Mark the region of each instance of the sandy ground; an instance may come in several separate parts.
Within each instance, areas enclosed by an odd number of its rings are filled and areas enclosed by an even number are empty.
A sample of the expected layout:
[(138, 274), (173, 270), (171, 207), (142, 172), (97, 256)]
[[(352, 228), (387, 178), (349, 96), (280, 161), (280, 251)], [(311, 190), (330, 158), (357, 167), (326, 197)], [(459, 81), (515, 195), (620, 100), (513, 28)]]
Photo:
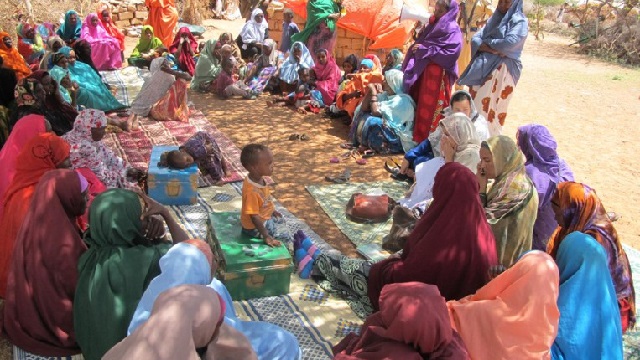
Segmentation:
[[(623, 242), (640, 249), (640, 201), (640, 185), (637, 180), (640, 171), (632, 166), (640, 151), (640, 128), (636, 125), (640, 119), (640, 70), (609, 64), (577, 54), (568, 45), (572, 40), (548, 34), (543, 42), (537, 42), (530, 36), (523, 57), (524, 70), (509, 109), (509, 113), (503, 133), (514, 137), (518, 126), (530, 123), (547, 125), (558, 141), (560, 155), (568, 161), (579, 181), (589, 184), (597, 190), (608, 210), (616, 211), (622, 217), (615, 225)], [(275, 160), (274, 179), (278, 182), (276, 198), (295, 215), (303, 220), (331, 245), (349, 255), (355, 255), (354, 246), (337, 228), (305, 189), (304, 185), (325, 183), (324, 175), (340, 173), (345, 168), (352, 169), (352, 182), (367, 182), (390, 179), (382, 167), (384, 158), (373, 158), (364, 166), (357, 165), (352, 160), (330, 165), (329, 158), (343, 153), (338, 144), (346, 141), (348, 127), (339, 122), (312, 115), (303, 116), (285, 109), (267, 110), (263, 97), (255, 101), (221, 101), (210, 95), (192, 94), (191, 99), (199, 109), (239, 147), (252, 142), (265, 143), (273, 149)], [(227, 30), (237, 35), (242, 25), (242, 21), (206, 20), (206, 39)], [(11, 359), (10, 345), (3, 338), (0, 342), (0, 359)], [(312, 138), (307, 142), (289, 141), (288, 136), (293, 133), (305, 133)], [(127, 49), (131, 51), (137, 39), (127, 38)]]

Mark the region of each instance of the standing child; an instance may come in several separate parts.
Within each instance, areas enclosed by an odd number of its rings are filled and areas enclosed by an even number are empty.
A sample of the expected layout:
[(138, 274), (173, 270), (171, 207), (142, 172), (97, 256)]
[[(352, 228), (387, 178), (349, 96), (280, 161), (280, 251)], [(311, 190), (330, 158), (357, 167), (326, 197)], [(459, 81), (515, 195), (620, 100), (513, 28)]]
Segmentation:
[(292, 9), (286, 8), (283, 12), (284, 19), (283, 24), (283, 28), (280, 46), (280, 50), (283, 54), (289, 51), (291, 46), (291, 37), (296, 34), (300, 32), (298, 25), (293, 21), (294, 15)]
[(275, 209), (271, 194), (272, 190), (266, 182), (265, 177), (272, 175), (273, 169), (273, 155), (269, 148), (260, 144), (249, 144), (242, 149), (241, 156), (241, 163), (248, 172), (248, 176), (243, 180), (242, 195), (241, 226), (244, 234), (254, 237), (262, 237), (264, 243), (270, 246), (278, 246), (282, 243), (274, 238), (275, 234), (275, 224), (272, 217), (279, 218), (283, 216)]
[(255, 99), (256, 97), (255, 93), (243, 82), (238, 80), (238, 76), (234, 73), (237, 69), (237, 64), (234, 57), (223, 58), (222, 63), (222, 71), (212, 83), (213, 92), (222, 98), (226, 99), (232, 96), (237, 95), (241, 96), (245, 99)]
[(295, 81), (295, 90), (287, 95), (275, 97), (267, 102), (267, 107), (280, 106), (288, 106), (286, 105), (294, 106), (297, 111), (302, 114), (306, 114), (306, 111), (309, 110), (309, 104), (311, 100), (311, 87), (310, 89), (311, 70), (306, 68), (300, 68), (298, 71), (298, 80)]

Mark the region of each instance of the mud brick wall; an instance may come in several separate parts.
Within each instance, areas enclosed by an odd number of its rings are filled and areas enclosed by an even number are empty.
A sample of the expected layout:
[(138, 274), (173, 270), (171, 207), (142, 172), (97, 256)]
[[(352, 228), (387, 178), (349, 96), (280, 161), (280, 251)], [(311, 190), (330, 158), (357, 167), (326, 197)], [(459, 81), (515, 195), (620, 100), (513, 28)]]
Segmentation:
[(111, 6), (112, 12), (112, 20), (118, 28), (123, 29), (133, 26), (142, 25), (148, 17), (148, 12), (143, 0), (112, 0), (108, 2)]

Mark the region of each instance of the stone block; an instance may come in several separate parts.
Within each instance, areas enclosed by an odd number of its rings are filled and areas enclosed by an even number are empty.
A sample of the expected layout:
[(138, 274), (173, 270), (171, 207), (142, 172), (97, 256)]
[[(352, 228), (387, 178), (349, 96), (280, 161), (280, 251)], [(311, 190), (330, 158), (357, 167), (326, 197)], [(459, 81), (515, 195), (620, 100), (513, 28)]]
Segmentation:
[(121, 20), (126, 20), (133, 19), (134, 17), (134, 13), (129, 11), (121, 13), (120, 13), (118, 17), (120, 21)]
[(127, 5), (127, 11), (131, 12), (135, 12), (136, 10), (136, 6), (132, 4), (128, 4), (130, 5)]
[(115, 21), (115, 23), (116, 27), (121, 28), (125, 28), (131, 25), (130, 20), (117, 20), (119, 21)]
[(138, 25), (142, 25), (144, 23), (144, 19), (134, 18), (130, 20), (131, 25), (135, 26)]
[(148, 18), (149, 14), (147, 11), (137, 11), (134, 13), (134, 17), (136, 18), (143, 19), (143, 20)]

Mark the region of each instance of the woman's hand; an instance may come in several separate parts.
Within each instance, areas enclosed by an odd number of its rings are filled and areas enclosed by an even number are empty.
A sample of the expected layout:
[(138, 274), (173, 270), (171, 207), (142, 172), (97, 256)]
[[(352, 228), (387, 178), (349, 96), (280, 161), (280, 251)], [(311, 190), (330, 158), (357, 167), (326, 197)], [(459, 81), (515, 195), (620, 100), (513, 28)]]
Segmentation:
[(165, 220), (167, 216), (170, 216), (167, 208), (163, 205), (154, 200), (142, 192), (138, 192), (138, 194), (143, 200), (147, 206), (146, 211), (142, 215), (143, 219), (144, 218), (154, 215), (161, 215)]
[(440, 143), (440, 150), (444, 158), (446, 163), (453, 162), (455, 156), (456, 150), (456, 144), (454, 140), (449, 136), (443, 134)]
[(419, 44), (414, 44), (411, 49), (414, 52), (418, 50), (419, 50), (421, 45)]
[(484, 169), (481, 165), (480, 161), (477, 166), (477, 170), (476, 175), (479, 185), (479, 190), (481, 193), (485, 193), (487, 188), (488, 181), (485, 170)]
[(165, 233), (165, 224), (161, 216), (156, 215), (152, 215), (147, 217), (143, 219), (142, 224), (142, 228), (145, 238), (153, 240), (158, 239), (164, 237)]

